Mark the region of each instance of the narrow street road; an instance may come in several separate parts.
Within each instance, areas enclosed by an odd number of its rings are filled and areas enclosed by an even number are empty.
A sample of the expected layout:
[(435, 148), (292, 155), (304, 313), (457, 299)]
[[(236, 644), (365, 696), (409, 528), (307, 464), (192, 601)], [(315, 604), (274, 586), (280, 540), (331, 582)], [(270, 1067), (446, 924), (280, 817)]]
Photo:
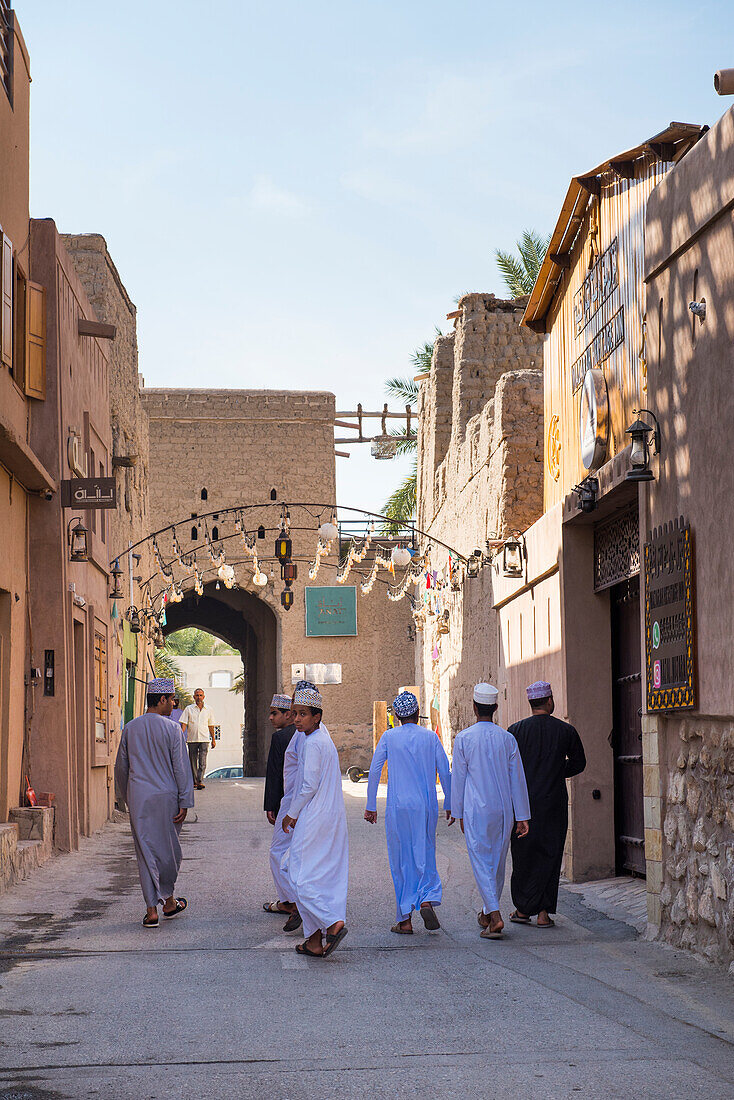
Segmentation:
[(620, 1097), (651, 1098), (734, 1097), (734, 1058), (731, 984), (725, 976), (680, 953), (638, 940), (632, 928), (586, 907), (579, 894), (563, 889), (558, 927), (550, 932), (510, 925), (504, 941), (482, 941), (476, 921), (478, 900), (458, 826), (439, 825), (439, 865), (444, 882), (443, 931), (400, 940), (388, 930), (395, 916), (382, 821), (375, 829), (362, 820), (367, 785), (344, 784), (351, 838), (348, 939), (329, 961), (306, 960), (293, 953), (298, 936), (282, 934), (280, 919), (262, 912), (262, 902), (274, 896), (266, 864), (269, 830), (262, 812), (262, 780), (209, 783), (184, 831), (184, 860), (178, 891), (190, 899), (185, 916), (148, 932), (139, 925), (144, 912), (127, 824), (113, 824), (76, 854), (60, 857), (0, 900), (0, 1100), (51, 1100), (56, 1097), (165, 1098), (320, 1100), (360, 1097), (513, 1098)]

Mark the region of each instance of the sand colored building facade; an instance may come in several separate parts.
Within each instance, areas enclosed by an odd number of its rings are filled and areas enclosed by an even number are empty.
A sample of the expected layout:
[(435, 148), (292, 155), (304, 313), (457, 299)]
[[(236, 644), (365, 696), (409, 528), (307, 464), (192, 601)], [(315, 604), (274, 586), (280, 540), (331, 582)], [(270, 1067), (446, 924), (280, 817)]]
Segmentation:
[[(339, 750), (342, 766), (368, 763), (372, 750), (372, 702), (392, 698), (400, 685), (413, 680), (412, 626), (409, 601), (388, 602), (381, 583), (368, 596), (361, 593), (360, 581), (371, 565), (369, 555), (342, 585), (335, 584), (338, 566), (336, 547), (321, 561), (318, 575), (310, 580), (307, 573), (315, 556), (318, 524), (331, 519), (335, 497), (334, 394), (319, 392), (145, 389), (142, 395), (150, 423), (150, 517), (153, 530), (175, 523), (176, 545), (170, 530), (157, 540), (165, 563), (173, 561), (174, 580), (185, 587), (184, 601), (166, 605), (166, 633), (190, 625), (209, 630), (240, 651), (246, 672), (244, 761), (247, 774), (263, 774), (271, 732), (267, 717), (270, 700), (275, 691), (287, 691), (310, 667), (324, 695), (326, 723)], [(306, 588), (323, 588), (321, 604), (355, 603), (357, 632), (306, 634)], [(298, 569), (292, 609), (284, 610), (280, 597), (284, 585), (273, 548), (280, 529), (281, 502), (289, 502), (293, 559)], [(223, 550), (235, 571), (238, 587), (229, 590), (218, 582), (206, 541)], [(253, 557), (243, 544), (250, 537), (267, 584), (259, 589), (253, 582)], [(193, 565), (203, 578), (199, 597), (191, 587)], [(158, 578), (151, 591), (160, 591), (170, 580)], [(239, 516), (225, 510), (237, 507)]]

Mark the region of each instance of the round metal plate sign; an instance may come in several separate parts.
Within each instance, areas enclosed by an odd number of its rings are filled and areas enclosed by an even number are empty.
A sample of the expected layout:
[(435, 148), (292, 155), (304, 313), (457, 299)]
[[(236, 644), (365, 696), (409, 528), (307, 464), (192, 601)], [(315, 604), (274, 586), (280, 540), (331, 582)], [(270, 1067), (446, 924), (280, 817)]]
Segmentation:
[(606, 380), (601, 369), (593, 368), (586, 371), (583, 383), (580, 400), (580, 420), (579, 424), (581, 456), (584, 467), (588, 470), (597, 470), (602, 466), (606, 458), (608, 439), (608, 400)]

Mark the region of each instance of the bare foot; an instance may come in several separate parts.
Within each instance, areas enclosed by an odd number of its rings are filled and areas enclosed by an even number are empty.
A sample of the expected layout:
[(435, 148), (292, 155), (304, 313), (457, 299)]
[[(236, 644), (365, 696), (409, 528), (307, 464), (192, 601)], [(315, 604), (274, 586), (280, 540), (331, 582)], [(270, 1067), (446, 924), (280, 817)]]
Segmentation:
[(398, 926), (405, 931), (412, 930), (412, 921), (411, 916), (407, 916), (409, 917), (398, 922)]
[(318, 930), (310, 936), (305, 942), (309, 951), (316, 955), (323, 955), (323, 947), (321, 931)]
[(548, 912), (546, 910), (542, 910), (538, 913), (537, 920), (537, 925), (542, 927), (552, 925), (555, 923), (551, 919)]

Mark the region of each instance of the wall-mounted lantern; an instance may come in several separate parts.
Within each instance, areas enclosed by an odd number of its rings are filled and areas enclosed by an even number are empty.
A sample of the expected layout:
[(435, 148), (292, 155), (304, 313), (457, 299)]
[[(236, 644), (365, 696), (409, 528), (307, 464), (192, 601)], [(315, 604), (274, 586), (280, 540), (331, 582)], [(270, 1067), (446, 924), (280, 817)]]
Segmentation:
[(129, 624), (130, 632), (134, 634), (139, 634), (141, 631), (140, 615), (136, 607), (132, 606), (127, 610), (127, 617)]
[(292, 541), (288, 536), (284, 528), (282, 529), (275, 543), (275, 555), (282, 564), (290, 559), (292, 554)]
[(523, 536), (512, 535), (504, 541), (502, 559), (502, 568), (504, 576), (512, 578), (522, 577), (524, 572), (524, 567), (523, 563), (526, 556), (525, 541)]
[(115, 559), (111, 569), (112, 583), (112, 588), (109, 595), (109, 599), (119, 599), (123, 595), (121, 579), (123, 575), (123, 571), (120, 567), (119, 563), (119, 559)]
[(482, 562), (482, 555), (480, 550), (475, 550), (467, 560), (466, 565), (466, 577), (473, 579), (478, 577)]
[[(649, 481), (655, 478), (650, 466), (649, 436), (653, 436), (653, 454), (659, 455), (661, 436), (659, 423), (654, 413), (647, 409), (632, 410), (639, 417), (625, 430), (631, 437), (632, 445), (630, 457), (631, 468), (626, 475), (626, 480), (634, 482)], [(654, 427), (647, 423), (640, 418), (644, 413), (654, 419)]]
[(597, 478), (592, 476), (588, 476), (582, 480), (580, 484), (574, 487), (573, 492), (577, 494), (578, 498), (578, 507), (585, 513), (591, 513), (597, 508), (597, 497), (599, 489), (599, 483)]
[(67, 526), (67, 533), (70, 551), (70, 561), (79, 563), (88, 561), (87, 530), (80, 517), (72, 517)]

